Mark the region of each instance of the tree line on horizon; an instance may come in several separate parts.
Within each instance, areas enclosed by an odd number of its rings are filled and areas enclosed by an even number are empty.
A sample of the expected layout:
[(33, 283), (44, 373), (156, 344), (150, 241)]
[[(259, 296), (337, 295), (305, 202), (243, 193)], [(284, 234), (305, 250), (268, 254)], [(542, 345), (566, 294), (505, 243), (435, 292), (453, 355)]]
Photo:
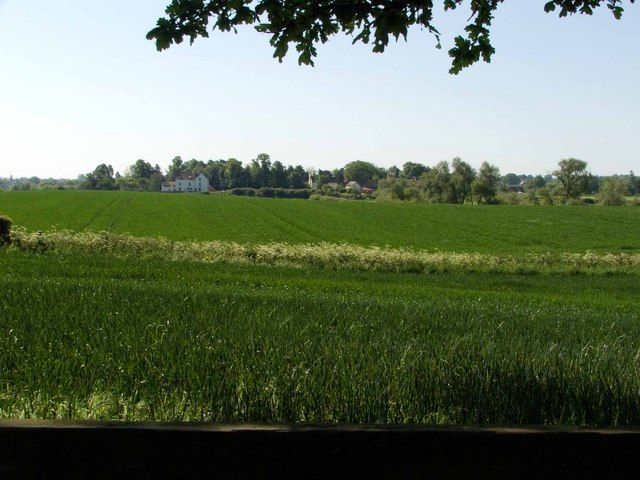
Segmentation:
[[(582, 195), (599, 195), (602, 204), (619, 204), (624, 197), (640, 195), (640, 179), (631, 171), (628, 175), (596, 176), (590, 173), (586, 162), (572, 158), (559, 161), (557, 170), (548, 175), (500, 174), (499, 168), (485, 161), (478, 170), (456, 156), (451, 162), (443, 161), (431, 166), (416, 162), (405, 162), (401, 168), (394, 166), (385, 168), (360, 160), (349, 162), (344, 167), (331, 170), (305, 169), (302, 165), (286, 166), (279, 161), (272, 161), (268, 154), (262, 153), (245, 165), (235, 158), (205, 161), (194, 159), (185, 161), (179, 156), (174, 157), (166, 171), (141, 159), (126, 168), (122, 175), (110, 165), (100, 164), (93, 171), (79, 176), (77, 180), (41, 179), (34, 177), (27, 179), (0, 179), (0, 188), (17, 190), (74, 188), (94, 190), (160, 191), (163, 183), (179, 178), (204, 174), (214, 190), (247, 194), (247, 190), (311, 190), (314, 196), (361, 198), (369, 196), (380, 200), (419, 201), (434, 203), (522, 203), (515, 195), (525, 194), (530, 203), (564, 203), (577, 199)], [(355, 182), (359, 188), (364, 188), (369, 194), (364, 196), (361, 191), (347, 188), (348, 182)]]

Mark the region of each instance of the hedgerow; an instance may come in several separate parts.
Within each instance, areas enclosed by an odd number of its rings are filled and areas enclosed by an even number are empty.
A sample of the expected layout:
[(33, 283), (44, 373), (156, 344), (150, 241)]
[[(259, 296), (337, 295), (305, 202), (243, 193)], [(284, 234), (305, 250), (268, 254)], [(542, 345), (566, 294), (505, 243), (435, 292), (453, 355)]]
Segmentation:
[(87, 232), (77, 233), (69, 231), (29, 232), (20, 228), (12, 233), (13, 248), (35, 252), (56, 251), (79, 254), (105, 253), (121, 257), (160, 258), (179, 261), (248, 263), (362, 271), (429, 273), (452, 271), (528, 273), (561, 272), (569, 273), (634, 271), (640, 269), (640, 254), (617, 253), (613, 254), (599, 254), (587, 251), (583, 253), (552, 253), (515, 256), (502, 256), (474, 253), (433, 252), (400, 248), (325, 243), (305, 244), (272, 243), (264, 244), (244, 244), (217, 241), (205, 242), (175, 242), (165, 238), (137, 237), (101, 232), (97, 233)]

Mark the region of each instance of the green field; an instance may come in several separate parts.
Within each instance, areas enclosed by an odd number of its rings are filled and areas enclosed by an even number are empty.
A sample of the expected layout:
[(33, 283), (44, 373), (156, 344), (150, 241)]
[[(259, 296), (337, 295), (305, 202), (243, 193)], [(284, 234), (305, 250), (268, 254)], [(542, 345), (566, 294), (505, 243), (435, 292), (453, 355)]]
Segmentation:
[(0, 417), (85, 418), (173, 421), (198, 420), (265, 422), (366, 422), (373, 423), (638, 425), (640, 421), (640, 276), (632, 274), (588, 275), (413, 274), (367, 273), (274, 267), (123, 259), (101, 255), (81, 256), (0, 251), (3, 273), (0, 279)]
[(11, 247), (0, 247), (0, 418), (57, 418), (162, 421), (415, 423), (440, 424), (640, 425), (640, 209), (596, 207), (468, 206), (370, 202), (341, 202), (113, 192), (0, 192), (0, 213), (11, 216), (18, 227)]
[(640, 252), (640, 208), (513, 206), (483, 206), (343, 201), (339, 202), (249, 198), (215, 195), (180, 195), (126, 192), (52, 191), (31, 191), (27, 192), (0, 192), (0, 213), (10, 216), (17, 225), (33, 230), (63, 229), (105, 231), (143, 236), (163, 236), (175, 240), (216, 240), (260, 244), (271, 242), (306, 243), (328, 242), (401, 247), (458, 252), (473, 252), (497, 254), (513, 254), (527, 252)]

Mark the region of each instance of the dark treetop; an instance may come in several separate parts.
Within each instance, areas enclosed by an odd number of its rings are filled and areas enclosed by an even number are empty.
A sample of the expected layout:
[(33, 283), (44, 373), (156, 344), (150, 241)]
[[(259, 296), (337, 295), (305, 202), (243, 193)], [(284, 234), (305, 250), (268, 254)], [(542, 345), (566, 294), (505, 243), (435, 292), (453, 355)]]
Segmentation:
[[(155, 41), (158, 50), (164, 50), (188, 37), (192, 43), (198, 37), (208, 37), (208, 30), (235, 31), (237, 26), (244, 24), (255, 24), (256, 31), (271, 34), (270, 44), (275, 48), (274, 56), (281, 61), (292, 43), (299, 53), (299, 63), (313, 65), (313, 58), (317, 53), (315, 46), (318, 42), (324, 43), (334, 34), (344, 32), (354, 37), (353, 42), (372, 43), (374, 52), (383, 52), (392, 35), (396, 40), (401, 36), (406, 39), (408, 28), (413, 25), (419, 25), (434, 35), (440, 48), (440, 35), (433, 21), (434, 3), (443, 2), (443, 9), (470, 8), (469, 24), (465, 27), (465, 34), (455, 37), (455, 46), (448, 52), (452, 59), (451, 73), (457, 74), (464, 68), (482, 59), (488, 63), (495, 51), (490, 40), (490, 28), (496, 9), (506, 0), (172, 0), (166, 10), (166, 16), (158, 20), (157, 26), (148, 33), (147, 38)], [(541, 0), (541, 7), (547, 12), (559, 12), (560, 18), (574, 13), (592, 14), (595, 9), (605, 5), (618, 20), (622, 16), (623, 5), (635, 3), (635, 0)]]

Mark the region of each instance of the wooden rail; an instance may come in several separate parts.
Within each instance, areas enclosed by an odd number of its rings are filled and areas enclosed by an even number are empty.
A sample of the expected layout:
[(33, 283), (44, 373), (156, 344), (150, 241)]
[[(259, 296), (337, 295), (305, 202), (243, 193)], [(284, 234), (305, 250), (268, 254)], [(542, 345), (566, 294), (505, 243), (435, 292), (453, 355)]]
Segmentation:
[(228, 426), (197, 424), (164, 425), (160, 424), (74, 423), (18, 421), (0, 421), (0, 478), (224, 478), (477, 478), (637, 478), (640, 473), (640, 430), (596, 430), (528, 428), (434, 428), (395, 426)]

